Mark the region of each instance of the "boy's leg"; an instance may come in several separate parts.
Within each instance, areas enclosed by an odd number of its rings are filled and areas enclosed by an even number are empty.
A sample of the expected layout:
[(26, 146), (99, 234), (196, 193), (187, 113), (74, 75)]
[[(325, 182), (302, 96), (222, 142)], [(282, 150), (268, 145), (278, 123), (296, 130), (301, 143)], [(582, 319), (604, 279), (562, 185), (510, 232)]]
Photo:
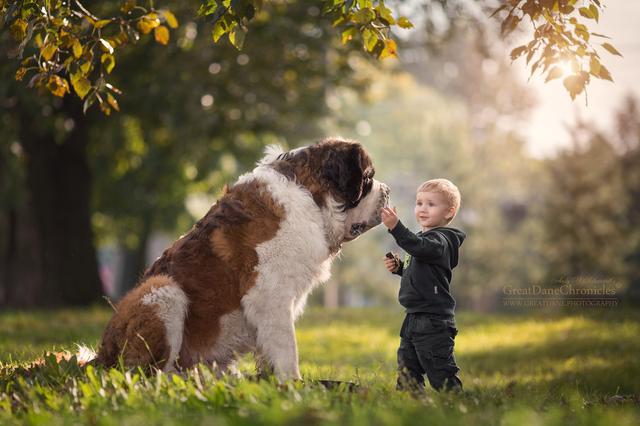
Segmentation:
[(415, 348), (409, 339), (402, 337), (401, 340), (400, 346), (397, 353), (398, 369), (397, 390), (410, 390), (414, 391), (424, 389), (424, 378), (423, 376), (425, 372), (419, 360)]
[(440, 324), (438, 320), (435, 320), (429, 330), (419, 338), (414, 340), (417, 355), (422, 367), (426, 374), (430, 384), (435, 389), (439, 391), (443, 389), (455, 391), (463, 391), (462, 383), (460, 379), (457, 375), (459, 369), (456, 364), (454, 353), (454, 340), (458, 330), (454, 327)]

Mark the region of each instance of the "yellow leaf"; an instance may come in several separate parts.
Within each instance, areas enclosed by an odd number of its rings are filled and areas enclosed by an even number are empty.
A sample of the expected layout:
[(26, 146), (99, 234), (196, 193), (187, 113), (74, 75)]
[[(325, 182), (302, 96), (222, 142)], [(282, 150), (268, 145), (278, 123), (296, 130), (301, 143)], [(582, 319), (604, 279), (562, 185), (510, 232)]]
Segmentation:
[(590, 59), (590, 73), (595, 76), (599, 76), (600, 69), (601, 65), (598, 59), (594, 54)]
[(213, 31), (212, 29), (212, 37), (214, 42), (218, 41), (222, 35), (226, 33), (226, 26), (222, 20), (220, 20), (215, 23)]
[(553, 67), (549, 71), (545, 80), (545, 83), (551, 80), (561, 77), (564, 73), (563, 69), (557, 66)]
[(112, 55), (107, 53), (103, 53), (101, 57), (101, 62), (107, 72), (108, 73), (112, 73), (111, 72), (115, 66), (115, 57)]
[(87, 75), (90, 71), (92, 67), (92, 65), (90, 61), (86, 61), (88, 62), (84, 62), (80, 67), (81, 72), (85, 75)]
[(72, 46), (73, 54), (75, 58), (80, 58), (83, 52), (83, 48), (81, 42), (80, 44), (79, 40), (75, 39)]
[(98, 29), (101, 29), (113, 21), (110, 19), (102, 19), (104, 20), (100, 20), (94, 23), (94, 27)]
[(606, 50), (615, 55), (622, 56), (620, 52), (612, 45), (609, 43), (604, 42), (602, 45)]
[(173, 28), (174, 29), (178, 27), (178, 21), (175, 16), (171, 11), (167, 10), (160, 11), (163, 15), (169, 27)]
[(397, 22), (398, 26), (402, 27), (400, 28), (409, 29), (414, 27), (414, 26), (408, 18), (404, 17), (400, 17)]
[(126, 0), (121, 7), (121, 11), (126, 14), (130, 12), (136, 5), (136, 1), (134, 0)]
[(170, 36), (169, 31), (166, 26), (160, 25), (154, 29), (154, 36), (156, 41), (161, 44), (166, 45), (168, 44)]
[(109, 116), (111, 112), (111, 108), (107, 105), (101, 100), (100, 101), (100, 105), (99, 103), (100, 108), (105, 115)]
[(16, 19), (10, 28), (10, 31), (13, 37), (18, 41), (22, 41), (24, 38), (26, 34), (26, 30), (28, 26), (27, 22), (21, 19)]
[(47, 61), (51, 59), (56, 52), (58, 47), (52, 44), (47, 44), (42, 48), (41, 53), (43, 58)]
[(18, 69), (15, 74), (15, 80), (20, 81), (22, 80), (25, 75), (27, 71), (27, 69), (23, 67), (22, 67)]
[(69, 90), (68, 84), (66, 80), (57, 75), (51, 75), (47, 83), (47, 87), (52, 94), (59, 97), (63, 97)]
[(116, 99), (109, 93), (107, 95), (107, 100), (109, 104), (114, 110), (119, 111), (120, 111), (118, 103)]
[(91, 89), (91, 84), (89, 80), (80, 73), (76, 73), (71, 75), (71, 82), (74, 89), (78, 96), (83, 99)]
[(380, 55), (379, 58), (382, 59), (389, 57), (397, 57), (397, 46), (395, 41), (393, 40), (384, 40), (385, 46)]
[(148, 14), (141, 17), (137, 24), (138, 29), (144, 34), (148, 34), (155, 28), (161, 24), (157, 16), (157, 14), (152, 12)]

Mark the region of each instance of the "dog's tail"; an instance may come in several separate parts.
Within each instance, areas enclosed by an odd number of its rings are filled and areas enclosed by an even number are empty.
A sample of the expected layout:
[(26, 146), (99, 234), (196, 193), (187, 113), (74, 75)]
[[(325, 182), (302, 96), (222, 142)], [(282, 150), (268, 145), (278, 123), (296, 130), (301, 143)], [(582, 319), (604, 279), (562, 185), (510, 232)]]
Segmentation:
[(55, 362), (59, 364), (62, 360), (69, 362), (75, 357), (78, 366), (83, 367), (90, 365), (95, 365), (97, 362), (97, 354), (95, 350), (85, 345), (76, 344), (77, 348), (75, 353), (68, 351), (48, 352), (42, 357), (38, 358), (31, 363), (27, 368), (30, 369), (34, 367), (45, 365), (47, 361), (51, 356), (55, 356)]
[(95, 350), (85, 345), (76, 344), (77, 348), (76, 357), (80, 365), (84, 365), (91, 364), (95, 362), (97, 357), (97, 354)]

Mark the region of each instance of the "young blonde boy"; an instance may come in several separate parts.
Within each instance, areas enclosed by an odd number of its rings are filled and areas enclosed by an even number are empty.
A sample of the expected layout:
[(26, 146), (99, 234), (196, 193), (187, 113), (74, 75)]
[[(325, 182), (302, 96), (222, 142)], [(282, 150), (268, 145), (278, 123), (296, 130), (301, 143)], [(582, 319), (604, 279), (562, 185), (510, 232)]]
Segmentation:
[(397, 243), (407, 254), (404, 262), (400, 262), (398, 255), (385, 259), (385, 266), (390, 272), (402, 276), (398, 300), (406, 309), (406, 316), (400, 332), (401, 340), (398, 352), (398, 389), (420, 390), (424, 388), (425, 373), (431, 386), (438, 391), (442, 389), (462, 391), (462, 383), (457, 374), (459, 370), (456, 364), (454, 353), (454, 343), (457, 331), (454, 314), (455, 301), (450, 292), (452, 270), (458, 263), (459, 249), (466, 237), (465, 233), (455, 228), (447, 227), (459, 210), (461, 198), (458, 188), (447, 179), (434, 179), (425, 182), (417, 189), (415, 210), (415, 219), (421, 227), (421, 231), (415, 234), (405, 227), (399, 219), (395, 208), (383, 207), (382, 220)]

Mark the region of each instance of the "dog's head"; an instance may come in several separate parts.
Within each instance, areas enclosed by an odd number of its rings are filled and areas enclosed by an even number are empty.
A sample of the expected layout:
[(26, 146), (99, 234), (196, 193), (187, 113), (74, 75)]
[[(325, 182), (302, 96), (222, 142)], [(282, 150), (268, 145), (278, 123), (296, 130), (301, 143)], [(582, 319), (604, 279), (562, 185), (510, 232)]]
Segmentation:
[(381, 223), (380, 208), (388, 203), (390, 189), (387, 185), (374, 179), (375, 170), (370, 157), (361, 144), (354, 141), (343, 139), (328, 139), (321, 142), (316, 146), (324, 151), (321, 172), (321, 177), (326, 183), (334, 199), (340, 203), (341, 207), (346, 213), (343, 241), (350, 241), (375, 226)]
[(360, 143), (342, 138), (329, 138), (312, 145), (285, 152), (278, 146), (269, 147), (259, 165), (268, 165), (306, 188), (311, 194), (319, 207), (327, 212), (327, 216), (332, 218), (330, 237), (334, 244), (352, 240), (381, 222), (380, 208), (387, 204), (390, 192), (388, 186), (374, 179), (375, 170), (369, 155)]

